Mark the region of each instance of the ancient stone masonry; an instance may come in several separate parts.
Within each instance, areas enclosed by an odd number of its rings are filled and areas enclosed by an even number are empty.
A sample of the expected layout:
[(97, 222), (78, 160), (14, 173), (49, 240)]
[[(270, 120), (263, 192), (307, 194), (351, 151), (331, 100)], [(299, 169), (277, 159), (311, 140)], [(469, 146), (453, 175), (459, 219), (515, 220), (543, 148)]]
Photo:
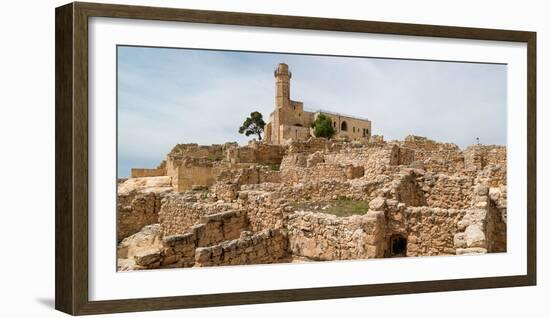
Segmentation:
[(172, 190), (169, 178), (163, 177), (155, 177), (153, 178), (132, 178), (119, 185), (118, 189), (117, 206), (117, 240), (119, 241), (141, 230), (144, 226), (152, 224), (158, 223), (158, 216), (161, 206), (161, 201), (163, 197), (169, 194)]
[(158, 222), (160, 223), (162, 231), (166, 235), (172, 235), (182, 233), (186, 231), (191, 227), (196, 224), (204, 217), (214, 214), (231, 210), (236, 206), (236, 204), (216, 202), (200, 202), (200, 198), (204, 193), (197, 194), (193, 193), (186, 195), (181, 195), (175, 193), (165, 196), (162, 203), (162, 207), (159, 212)]
[(423, 137), (411, 136), (401, 141), (385, 141), (379, 135), (359, 139), (348, 138), (293, 140), (281, 145), (254, 142), (242, 147), (234, 143), (208, 146), (189, 144), (176, 146), (157, 169), (166, 169), (166, 176), (130, 178), (118, 183), (118, 270), (129, 270), (291, 262), (304, 262), (395, 257), (480, 254), (506, 251), (506, 211), (507, 207), (506, 148), (499, 146), (473, 145), (464, 150), (452, 144), (436, 142)]
[(383, 214), (374, 211), (361, 216), (339, 217), (322, 213), (304, 212), (300, 211), (289, 216), (288, 229), (289, 247), (292, 254), (299, 257), (315, 261), (372, 258), (379, 256), (381, 243), (383, 238), (383, 229), (384, 225)]
[(200, 267), (209, 266), (252, 264), (264, 264), (284, 262), (288, 262), (289, 253), (288, 252), (288, 240), (284, 232), (279, 229), (271, 230), (267, 229), (254, 234), (250, 232), (242, 232), (241, 237), (237, 239), (212, 246), (197, 249), (195, 255), (195, 266)]

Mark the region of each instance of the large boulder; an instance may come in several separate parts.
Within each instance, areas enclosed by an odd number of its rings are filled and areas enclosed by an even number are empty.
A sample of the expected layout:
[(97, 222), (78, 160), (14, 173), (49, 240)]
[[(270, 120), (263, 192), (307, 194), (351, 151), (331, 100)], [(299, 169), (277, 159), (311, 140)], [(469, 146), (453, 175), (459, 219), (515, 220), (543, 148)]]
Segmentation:
[(156, 192), (162, 192), (172, 190), (172, 186), (171, 177), (167, 176), (159, 176), (155, 177), (150, 177), (130, 178), (123, 182), (118, 185), (118, 195), (127, 194), (133, 191)]
[(154, 224), (143, 227), (142, 230), (124, 239), (118, 244), (117, 251), (117, 257), (125, 259), (126, 258), (132, 258), (137, 255), (144, 251), (161, 248), (162, 245), (161, 240), (162, 233), (159, 224)]

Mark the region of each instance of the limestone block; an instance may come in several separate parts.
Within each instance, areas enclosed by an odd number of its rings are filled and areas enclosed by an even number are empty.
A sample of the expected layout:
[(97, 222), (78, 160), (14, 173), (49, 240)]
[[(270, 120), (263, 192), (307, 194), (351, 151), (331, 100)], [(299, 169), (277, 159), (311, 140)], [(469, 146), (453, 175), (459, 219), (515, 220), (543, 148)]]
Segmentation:
[(473, 255), (486, 254), (487, 252), (488, 251), (484, 248), (481, 248), (478, 247), (474, 248), (460, 248), (456, 249), (456, 255)]
[(485, 196), (489, 194), (489, 189), (488, 187), (484, 185), (479, 184), (474, 187), (474, 193), (479, 196)]
[(458, 233), (456, 234), (455, 234), (453, 239), (454, 247), (457, 248), (466, 248), (467, 246), (466, 236), (465, 233)]
[(482, 230), (480, 225), (476, 224), (472, 224), (467, 227), (464, 233), (464, 238), (468, 247), (485, 247), (486, 245), (486, 240), (484, 232)]
[(160, 261), (161, 257), (161, 250), (159, 249), (152, 249), (150, 250), (142, 251), (140, 252), (136, 255), (134, 255), (134, 260), (137, 265), (142, 266), (150, 266)]
[(378, 197), (376, 198), (375, 198), (369, 202), (369, 209), (375, 211), (383, 211), (386, 205), (386, 201), (384, 198)]

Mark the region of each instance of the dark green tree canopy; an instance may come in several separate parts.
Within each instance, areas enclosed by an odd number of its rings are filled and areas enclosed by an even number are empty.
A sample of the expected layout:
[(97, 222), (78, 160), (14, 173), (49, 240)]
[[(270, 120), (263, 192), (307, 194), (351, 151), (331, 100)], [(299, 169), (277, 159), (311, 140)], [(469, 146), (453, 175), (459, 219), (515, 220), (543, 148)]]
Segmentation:
[(265, 124), (262, 114), (257, 111), (255, 111), (250, 114), (250, 117), (247, 118), (239, 129), (239, 133), (243, 134), (243, 133), (247, 136), (253, 135), (257, 135), (259, 140), (262, 140), (262, 134), (264, 130)]
[(335, 134), (336, 132), (332, 125), (332, 123), (331, 119), (327, 116), (323, 114), (320, 114), (315, 120), (312, 124), (313, 132), (316, 138), (317, 137), (332, 138)]

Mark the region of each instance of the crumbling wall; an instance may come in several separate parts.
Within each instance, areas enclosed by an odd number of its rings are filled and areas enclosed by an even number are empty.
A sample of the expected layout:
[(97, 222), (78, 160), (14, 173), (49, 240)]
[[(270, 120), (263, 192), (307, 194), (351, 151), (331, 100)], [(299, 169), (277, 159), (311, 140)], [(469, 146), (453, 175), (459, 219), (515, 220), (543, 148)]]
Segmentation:
[(480, 183), (492, 187), (498, 187), (507, 184), (507, 169), (506, 165), (494, 164), (487, 164), (482, 170), (477, 173), (476, 178), (476, 183)]
[(488, 165), (495, 165), (506, 166), (506, 147), (501, 146), (489, 145), (475, 145), (467, 147), (464, 151), (465, 168), (468, 170), (478, 171), (483, 169)]
[(357, 165), (334, 162), (326, 162), (327, 155), (321, 152), (316, 152), (308, 155), (303, 153), (291, 154), (284, 158), (280, 168), (280, 179), (282, 183), (291, 184), (304, 182), (337, 181), (342, 181), (359, 178), (364, 175), (364, 167)]
[(246, 214), (241, 211), (233, 211), (233, 210), (202, 217), (199, 224), (192, 226), (187, 233), (165, 236), (162, 242), (163, 246), (161, 265), (165, 266), (180, 267), (190, 267), (194, 265), (196, 248), (215, 245), (222, 242), (239, 238), (242, 231), (246, 230), (247, 226)]
[(229, 162), (234, 163), (253, 163), (265, 165), (276, 164), (276, 165), (280, 164), (285, 153), (285, 148), (280, 145), (275, 145), (252, 141), (247, 146), (228, 148), (226, 156)]
[(128, 193), (119, 193), (117, 197), (117, 242), (133, 234), (139, 232), (144, 226), (160, 222), (159, 221), (159, 214), (161, 207), (161, 200), (169, 192), (154, 192), (132, 191)]
[(382, 212), (369, 211), (366, 215), (359, 216), (341, 217), (323, 213), (305, 212), (295, 212), (289, 216), (287, 228), (288, 229), (289, 247), (293, 255), (311, 260), (323, 261), (332, 260), (359, 259), (380, 257), (380, 245), (384, 231), (384, 217)]
[(404, 232), (407, 234), (407, 256), (454, 255), (456, 252), (454, 242), (454, 235), (458, 232), (457, 225), (458, 221), (466, 214), (465, 210), (455, 209), (447, 209), (428, 207), (408, 207), (404, 210), (405, 226)]
[(481, 254), (489, 252), (506, 252), (506, 217), (505, 212), (502, 208), (501, 196), (506, 195), (496, 188), (491, 189), (484, 184), (479, 184), (474, 187), (472, 202), (472, 208), (467, 210), (466, 214), (457, 224), (458, 232), (454, 238), (457, 255), (477, 254)]
[(425, 191), (420, 187), (420, 181), (423, 180), (424, 175), (423, 171), (411, 169), (406, 168), (399, 171), (399, 172), (392, 175), (393, 179), (391, 182), (384, 187), (385, 192), (389, 194), (389, 197), (394, 199), (409, 206), (422, 206), (426, 205)]
[(164, 235), (169, 235), (180, 234), (188, 231), (190, 227), (200, 222), (201, 218), (208, 215), (231, 210), (236, 206), (228, 203), (210, 203), (196, 202), (196, 198), (191, 197), (178, 194), (172, 194), (166, 196), (162, 202), (162, 207), (159, 212), (158, 222), (160, 223)]
[(165, 176), (166, 174), (166, 169), (164, 168), (149, 169), (143, 168), (132, 168), (131, 171), (131, 178), (150, 177), (161, 176)]
[(225, 201), (230, 202), (237, 198), (237, 193), (241, 188), (241, 186), (251, 184), (274, 183), (280, 183), (281, 179), (279, 171), (267, 166), (253, 166), (239, 169), (224, 169), (217, 177), (217, 182), (212, 186), (212, 191), (216, 196), (218, 198)]
[(199, 267), (210, 266), (236, 265), (247, 264), (265, 264), (283, 262), (288, 262), (289, 255), (287, 250), (288, 240), (285, 232), (279, 229), (275, 230), (267, 229), (253, 235), (251, 232), (243, 232), (240, 238), (222, 243), (217, 245), (207, 247), (197, 248), (195, 255), (195, 266)]
[(340, 150), (341, 151), (329, 153), (325, 155), (325, 162), (333, 164), (359, 166), (363, 167), (365, 177), (366, 176), (371, 177), (385, 173), (387, 165), (395, 165), (399, 164), (399, 149), (396, 145), (364, 144), (359, 144), (354, 147), (345, 147)]
[(343, 182), (330, 180), (315, 182), (298, 183), (291, 185), (276, 183), (269, 183), (245, 185), (241, 186), (241, 192), (246, 193), (249, 191), (262, 192), (277, 192), (279, 197), (285, 200), (285, 202), (322, 201), (344, 198), (355, 200), (369, 200), (379, 195), (381, 186), (388, 181), (389, 177), (385, 176), (378, 176), (373, 179), (365, 179), (361, 178), (349, 180)]
[(350, 165), (340, 165), (323, 163), (319, 163), (314, 166), (305, 168), (298, 167), (291, 169), (285, 169), (281, 171), (281, 181), (288, 184), (304, 182), (337, 181), (344, 181), (361, 177), (364, 175), (363, 167)]
[(313, 153), (319, 151), (328, 151), (332, 147), (336, 147), (337, 142), (332, 141), (332, 142), (325, 138), (316, 138), (312, 137), (305, 141), (294, 140), (288, 144), (288, 149), (287, 154), (306, 153)]
[(173, 182), (176, 186), (176, 191), (182, 192), (191, 189), (193, 185), (208, 186), (214, 184), (216, 177), (221, 169), (222, 168), (208, 161), (201, 160), (200, 162), (194, 159), (192, 163), (183, 164), (176, 169), (176, 174), (174, 177)]
[(246, 211), (249, 225), (249, 229), (253, 232), (258, 232), (267, 229), (276, 229), (282, 227), (285, 214), (285, 201), (281, 198), (281, 194), (276, 192), (258, 191), (245, 191), (247, 190), (238, 192), (238, 200), (239, 208)]
[(464, 169), (464, 156), (461, 150), (456, 144), (448, 143), (440, 143), (423, 137), (415, 136), (407, 136), (404, 141), (399, 143), (402, 148), (403, 153), (408, 152), (408, 159), (401, 164), (412, 164), (413, 162), (419, 165), (427, 172), (453, 174), (459, 172)]
[(426, 193), (426, 201), (428, 206), (432, 207), (461, 209), (468, 208), (471, 204), (473, 192), (473, 180), (471, 177), (463, 176), (451, 176), (443, 174), (427, 174), (424, 176), (423, 187)]

